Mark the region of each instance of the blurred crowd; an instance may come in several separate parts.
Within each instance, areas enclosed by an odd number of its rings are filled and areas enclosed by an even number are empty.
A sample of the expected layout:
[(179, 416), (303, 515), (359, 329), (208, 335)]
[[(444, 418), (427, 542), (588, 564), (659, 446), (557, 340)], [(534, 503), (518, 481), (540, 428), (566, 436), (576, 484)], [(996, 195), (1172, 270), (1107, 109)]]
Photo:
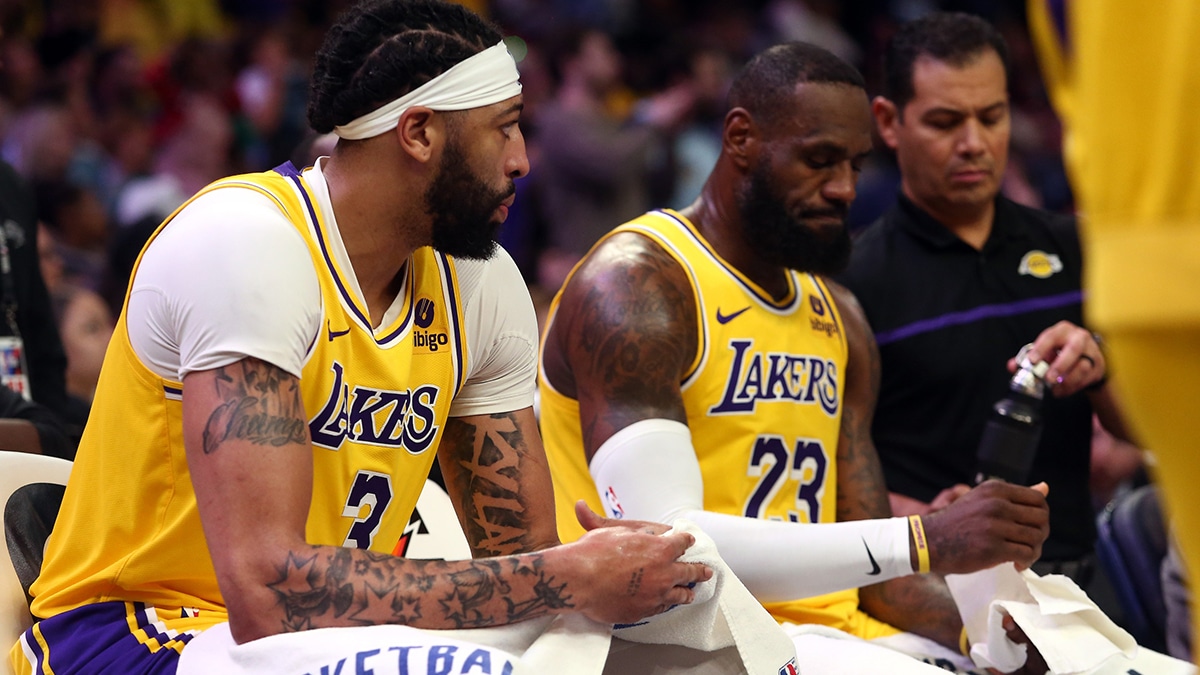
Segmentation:
[[(350, 0), (0, 0), (0, 154), (29, 184), (37, 204), (39, 256), (68, 357), (68, 389), (77, 399), (88, 401), (136, 254), (154, 228), (197, 189), (224, 175), (268, 169), (289, 159), (301, 167), (327, 151), (333, 139), (314, 136), (305, 124), (306, 84), (311, 58), (326, 28)], [(1060, 159), (1060, 127), (1043, 91), (1021, 4), (973, 0), (471, 0), (464, 3), (501, 25), (522, 72), (526, 105), (522, 124), (533, 170), (518, 186), (520, 195), (501, 236), (539, 300), (554, 292), (568, 270), (604, 231), (654, 206), (683, 207), (695, 198), (718, 153), (725, 87), (747, 57), (771, 43), (800, 39), (824, 46), (860, 68), (872, 94), (879, 89), (881, 49), (897, 23), (935, 9), (963, 10), (985, 16), (1002, 30), (1012, 52), (1013, 143), (1004, 192), (1016, 201), (1053, 210), (1072, 210), (1072, 199)], [(855, 229), (873, 221), (894, 199), (899, 179), (893, 160), (881, 149), (864, 170), (850, 221)]]

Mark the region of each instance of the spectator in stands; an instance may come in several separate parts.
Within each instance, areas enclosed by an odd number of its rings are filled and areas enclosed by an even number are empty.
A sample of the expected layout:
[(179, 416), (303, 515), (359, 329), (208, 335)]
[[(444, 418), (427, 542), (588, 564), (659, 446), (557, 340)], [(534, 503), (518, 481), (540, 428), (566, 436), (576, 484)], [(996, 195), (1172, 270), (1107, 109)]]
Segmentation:
[(45, 407), (33, 401), (26, 400), (23, 396), (7, 387), (0, 387), (0, 451), (13, 451), (47, 455), (67, 459), (74, 459), (75, 443), (67, 434), (60, 419)]
[(42, 101), (15, 115), (2, 145), (4, 160), (10, 164), (29, 182), (60, 181), (65, 179), (78, 146), (78, 135), (69, 111), (63, 104), (51, 101)]
[(89, 406), (95, 393), (105, 352), (114, 329), (113, 317), (108, 305), (98, 293), (86, 288), (70, 284), (63, 284), (52, 296), (59, 329), (67, 359), (66, 380), (67, 393)]
[(212, 97), (197, 95), (181, 113), (180, 121), (166, 141), (158, 148), (152, 173), (133, 178), (127, 182), (121, 191), (116, 204), (115, 215), (117, 227), (127, 227), (149, 216), (162, 220), (184, 202), (188, 196), (209, 182), (229, 172), (234, 130), (230, 117)]
[(705, 182), (721, 151), (721, 134), (727, 93), (735, 68), (730, 56), (724, 51), (714, 48), (699, 48), (689, 55), (687, 77), (695, 94), (695, 102), (689, 115), (674, 138), (672, 144), (672, 192), (667, 203), (673, 208), (684, 208), (698, 197)]
[(622, 84), (622, 58), (607, 34), (597, 30), (576, 29), (558, 35), (548, 57), (557, 74), (558, 86), (554, 99), (545, 104), (539, 114), (538, 142), (542, 158), (533, 179), (538, 182), (543, 218), (547, 228), (547, 250), (539, 265), (539, 282), (548, 289), (557, 289), (567, 272), (608, 229), (648, 209), (651, 203), (649, 185), (656, 161), (665, 166), (665, 133), (684, 120), (692, 104), (693, 95), (688, 88), (667, 91), (639, 106), (633, 124), (612, 112), (609, 98)]
[(108, 218), (97, 196), (88, 189), (63, 181), (36, 183), (35, 188), (39, 216), (53, 234), (58, 254), (62, 261), (64, 280), (94, 290), (99, 288), (105, 271), (105, 253), (109, 238)]
[(23, 341), (29, 380), (28, 392), (34, 400), (56, 411), (60, 411), (66, 400), (64, 376), (66, 361), (54, 319), (50, 299), (41, 274), (38, 246), (38, 227), (34, 197), (10, 165), (0, 163), (0, 235), (8, 253), (11, 273), (7, 282), (0, 279), (0, 302), (15, 305), (15, 326), (0, 315), (0, 336), (18, 336)]

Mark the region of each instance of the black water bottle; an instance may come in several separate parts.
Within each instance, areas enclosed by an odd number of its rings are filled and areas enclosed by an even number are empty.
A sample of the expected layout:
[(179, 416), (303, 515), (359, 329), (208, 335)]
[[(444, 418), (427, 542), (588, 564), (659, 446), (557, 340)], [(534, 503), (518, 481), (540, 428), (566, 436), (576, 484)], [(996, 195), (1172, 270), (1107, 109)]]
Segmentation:
[(1010, 380), (1008, 395), (994, 404), (992, 413), (985, 426), (977, 454), (976, 485), (992, 477), (1023, 485), (1027, 483), (1042, 431), (1042, 405), (1045, 389), (1044, 375), (1049, 368), (1049, 362), (1031, 363), (1026, 356), (1032, 345), (1025, 345), (1017, 355), (1018, 368)]

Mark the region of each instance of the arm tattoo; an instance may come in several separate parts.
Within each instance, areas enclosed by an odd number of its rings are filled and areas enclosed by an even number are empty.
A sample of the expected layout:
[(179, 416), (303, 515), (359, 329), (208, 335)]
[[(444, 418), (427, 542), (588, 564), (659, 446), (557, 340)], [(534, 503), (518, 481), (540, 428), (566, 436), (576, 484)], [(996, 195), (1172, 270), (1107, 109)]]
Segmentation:
[(698, 322), (695, 299), (678, 263), (656, 245), (641, 242), (634, 262), (611, 267), (588, 291), (578, 306), (579, 317), (573, 332), (576, 344), (572, 347), (576, 376), (580, 378), (577, 396), (602, 402), (583, 412), (584, 445), (594, 449), (594, 438), (605, 437), (637, 420), (655, 416), (686, 422), (679, 386), (686, 368), (694, 356)]
[(855, 307), (843, 309), (852, 356), (847, 368), (847, 391), (841, 419), (837, 466), (838, 475), (837, 508), (839, 521), (887, 517), (892, 515), (881, 463), (871, 435), (872, 418), (879, 393), (881, 368), (879, 353), (869, 328), (857, 314)]
[[(871, 423), (880, 388), (880, 357), (877, 346), (855, 299), (840, 287), (831, 286), (842, 308), (852, 355), (847, 370), (847, 389), (838, 449), (838, 521), (892, 516), (879, 456), (871, 436)], [(859, 606), (871, 616), (904, 630), (928, 637), (952, 649), (956, 649), (961, 622), (954, 601), (941, 577), (931, 574), (906, 576), (861, 588), (859, 592)]]
[(531, 549), (533, 545), (527, 536), (530, 524), (527, 504), (521, 492), (521, 463), (529, 449), (512, 413), (490, 415), (492, 423), (484, 428), (468, 423), (462, 418), (452, 418), (446, 423), (445, 439), (466, 452), (453, 459), (455, 467), (446, 477), (454, 482), (458, 493), (465, 502), (460, 505), (467, 537), (476, 553), (488, 556), (504, 555)]
[(858, 411), (848, 408), (843, 411), (842, 436), (839, 442), (837, 503), (838, 521), (890, 517), (891, 513), (881, 466), (877, 453), (870, 438), (869, 422), (861, 420)]
[(214, 409), (203, 430), (203, 453), (208, 454), (215, 452), (224, 442), (232, 440), (246, 441), (252, 444), (277, 447), (292, 443), (305, 444), (307, 440), (303, 407), (297, 379), (281, 369), (258, 359), (248, 358), (217, 370), (216, 389), (223, 402)]
[(278, 568), (278, 578), (269, 585), (283, 611), (282, 628), (286, 632), (336, 625), (404, 624), (435, 628), (446, 627), (466, 628), (508, 624), (574, 606), (565, 584), (546, 574), (541, 554), (496, 559), (467, 561), (407, 560), (367, 550), (313, 546), (308, 552), (291, 552)]
[(943, 579), (935, 574), (915, 574), (860, 589), (860, 607), (870, 615), (905, 631), (921, 635), (938, 642), (950, 649), (956, 650), (962, 623), (957, 607)]

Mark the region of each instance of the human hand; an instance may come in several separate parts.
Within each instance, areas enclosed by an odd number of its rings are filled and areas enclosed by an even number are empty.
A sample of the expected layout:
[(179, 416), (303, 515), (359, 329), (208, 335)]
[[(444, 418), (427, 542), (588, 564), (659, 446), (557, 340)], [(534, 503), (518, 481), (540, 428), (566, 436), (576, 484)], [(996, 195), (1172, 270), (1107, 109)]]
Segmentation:
[(1005, 562), (1013, 562), (1018, 569), (1025, 569), (1040, 557), (1042, 545), (1049, 533), (1049, 510), (1045, 500), (1049, 487), (1044, 483), (1026, 487), (997, 480), (989, 480), (968, 491), (944, 508), (922, 517), (922, 521), (929, 547), (931, 570), (942, 574), (975, 572)]
[(957, 500), (971, 490), (970, 486), (961, 483), (942, 490), (930, 503), (930, 510), (932, 511), (944, 508)]
[(581, 499), (576, 501), (575, 508), (576, 516), (580, 524), (589, 532), (596, 529), (611, 527), (619, 527), (633, 529), (656, 535), (664, 534), (672, 528), (668, 525), (656, 522), (630, 519), (620, 519), (604, 517), (592, 511), (585, 501)]
[[(1014, 671), (1011, 675), (1045, 675), (1049, 670), (1044, 658), (1033, 643), (1028, 638), (1011, 616), (1005, 614), (1002, 620), (1002, 626), (1006, 632), (1008, 639), (1017, 644), (1024, 644), (1026, 648), (1026, 663), (1020, 668)], [(992, 668), (987, 669), (994, 675), (1004, 675), (1000, 670)]]
[(900, 493), (893, 492), (889, 492), (888, 495), (893, 516), (925, 515), (932, 510), (930, 504)]
[[(1027, 355), (1031, 362), (1036, 363), (1046, 360), (1051, 365), (1043, 378), (1055, 396), (1064, 397), (1075, 393), (1086, 387), (1102, 380), (1106, 373), (1106, 359), (1092, 332), (1064, 320), (1043, 331), (1032, 344), (1032, 348)], [(1015, 357), (1008, 360), (1009, 373), (1016, 371), (1017, 365)]]
[(641, 102), (639, 106), (639, 119), (650, 125), (663, 130), (670, 130), (681, 124), (691, 113), (695, 105), (697, 95), (694, 87), (686, 82), (665, 90)]
[(588, 532), (578, 541), (560, 548), (570, 549), (572, 557), (579, 565), (578, 584), (572, 584), (579, 611), (593, 620), (604, 623), (631, 623), (662, 612), (675, 605), (691, 603), (696, 595), (690, 586), (712, 578), (712, 569), (700, 563), (685, 563), (677, 561), (696, 540), (688, 533), (663, 534), (670, 528), (662, 524), (643, 521), (628, 521), (604, 518), (594, 513), (581, 501), (576, 504), (576, 516)]

